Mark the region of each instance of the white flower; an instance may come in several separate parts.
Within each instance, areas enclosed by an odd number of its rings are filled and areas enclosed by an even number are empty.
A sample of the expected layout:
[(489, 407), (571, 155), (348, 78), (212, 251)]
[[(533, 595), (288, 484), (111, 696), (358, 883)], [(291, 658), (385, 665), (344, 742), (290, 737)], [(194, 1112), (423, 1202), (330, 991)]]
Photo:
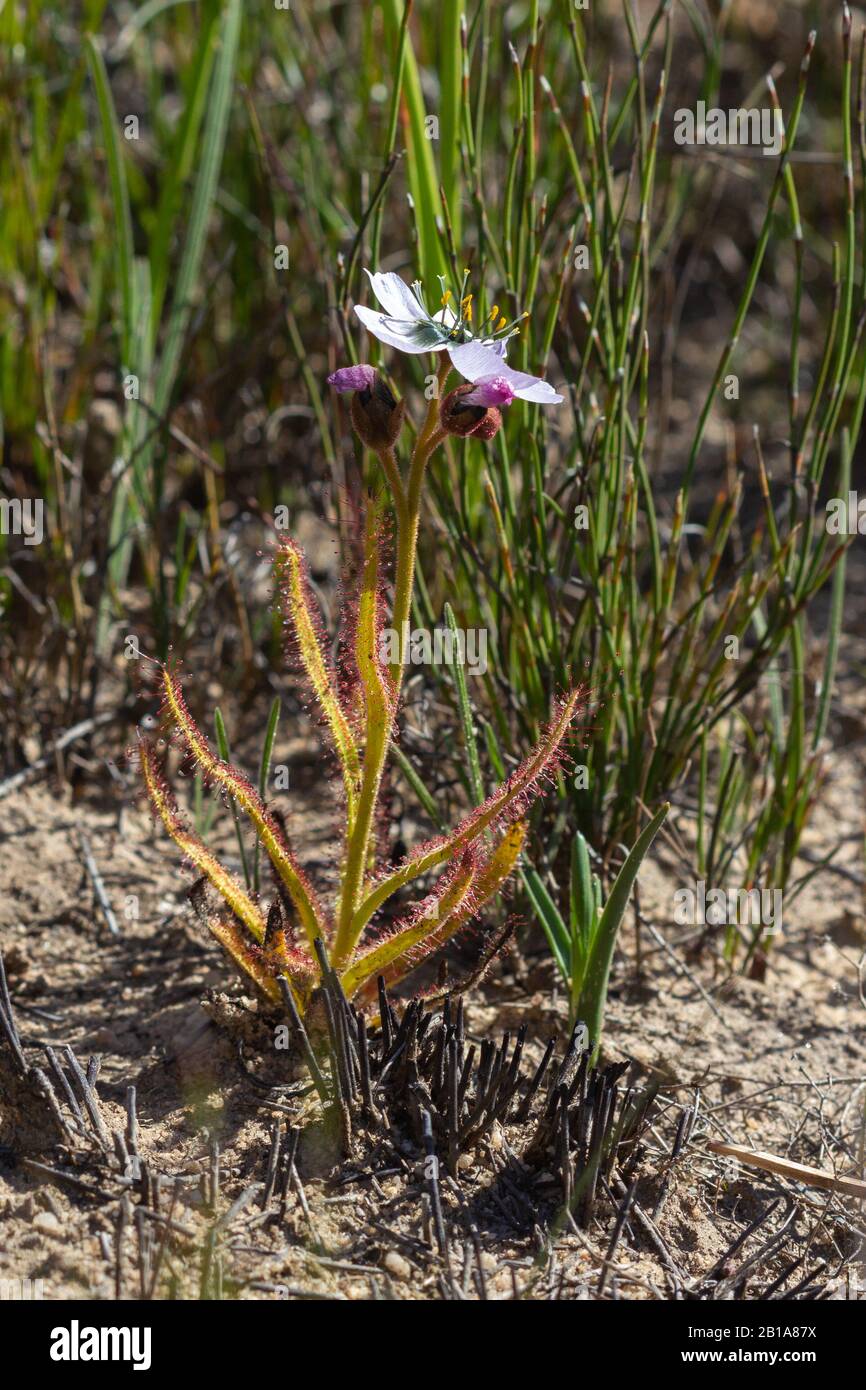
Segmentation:
[(446, 349), (457, 322), (453, 313), (445, 305), (436, 318), (431, 316), (423, 301), (421, 282), (415, 282), (411, 288), (395, 273), (367, 273), (374, 293), (385, 313), (363, 306), (355, 306), (355, 312), (370, 333), (381, 341), (404, 352), (415, 354)]
[(474, 336), (471, 327), (471, 298), (461, 294), (459, 318), (449, 305), (450, 293), (443, 293), (443, 307), (433, 316), (425, 305), (421, 283), (416, 281), (410, 288), (396, 273), (367, 273), (373, 290), (384, 312), (363, 306), (355, 306), (355, 312), (368, 331), (379, 340), (401, 351), (412, 354), (447, 351), (456, 370), (473, 384), (493, 376), (507, 383), (514, 397), (541, 404), (556, 404), (564, 398), (542, 379), (512, 370), (505, 362), (506, 341), (517, 332), (517, 321), (498, 330), (500, 336)]

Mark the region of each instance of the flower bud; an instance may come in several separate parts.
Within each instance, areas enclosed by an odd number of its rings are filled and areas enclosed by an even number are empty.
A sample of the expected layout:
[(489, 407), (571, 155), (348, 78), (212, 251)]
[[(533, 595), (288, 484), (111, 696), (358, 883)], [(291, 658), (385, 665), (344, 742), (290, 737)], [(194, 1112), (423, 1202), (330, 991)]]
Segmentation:
[(396, 401), (389, 387), (372, 366), (362, 365), (340, 369), (328, 377), (328, 382), (339, 392), (353, 391), (350, 413), (354, 429), (363, 443), (374, 452), (393, 447), (402, 427), (405, 404)]
[(503, 377), (491, 377), (475, 383), (466, 383), (454, 389), (443, 399), (440, 409), (440, 425), (447, 433), (462, 437), (473, 437), (487, 441), (493, 438), (503, 423), (499, 406), (510, 404), (514, 397), (514, 393), (509, 383)]

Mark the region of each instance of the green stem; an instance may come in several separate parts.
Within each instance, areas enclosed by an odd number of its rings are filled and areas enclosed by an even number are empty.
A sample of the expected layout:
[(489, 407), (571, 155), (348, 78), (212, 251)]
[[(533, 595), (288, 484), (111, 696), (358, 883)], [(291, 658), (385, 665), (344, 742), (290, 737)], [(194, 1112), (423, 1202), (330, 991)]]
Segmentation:
[[(392, 626), (399, 635), (399, 658), (391, 667), (392, 691), (391, 711), (397, 709), (408, 651), (406, 632), (409, 623), (414, 582), (422, 491), (427, 462), (431, 454), (445, 436), (438, 423), (440, 397), (452, 365), (445, 354), (437, 373), (437, 390), (429, 404), (427, 414), (414, 446), (405, 495), (396, 494), (397, 534), (395, 584)], [(337, 931), (332, 952), (332, 966), (339, 972), (347, 964), (357, 943), (358, 932), (353, 929), (353, 917), (362, 897), (372, 828), (390, 741), (390, 721), (367, 721), (363, 775), (355, 822), (349, 841), (340, 898)], [(383, 466), (390, 481), (390, 469), (383, 458)]]

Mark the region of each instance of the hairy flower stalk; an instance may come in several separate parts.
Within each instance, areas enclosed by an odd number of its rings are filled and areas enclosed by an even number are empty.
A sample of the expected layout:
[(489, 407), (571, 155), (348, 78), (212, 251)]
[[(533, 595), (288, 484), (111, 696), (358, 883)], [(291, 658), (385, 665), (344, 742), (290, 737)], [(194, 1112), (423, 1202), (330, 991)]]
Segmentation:
[(335, 679), (326, 659), (323, 642), (317, 627), (317, 620), (303, 555), (298, 546), (289, 539), (284, 542), (277, 558), (278, 573), (282, 578), (282, 600), (296, 636), (298, 652), (312, 687), (318, 705), (329, 727), (341, 769), (346, 797), (348, 822), (350, 827), (354, 825), (361, 782), (360, 757), (351, 725), (337, 695)]
[[(147, 795), (170, 836), (223, 903), (216, 915), (195, 898), (204, 921), (238, 966), (273, 1004), (281, 1001), (279, 977), (285, 975), (301, 1013), (309, 1006), (321, 977), (320, 948), (348, 996), (370, 1004), (379, 975), (393, 986), (471, 921), (502, 888), (518, 862), (525, 836), (525, 813), (555, 769), (581, 696), (576, 690), (561, 700), (539, 745), (486, 801), (472, 810), (452, 831), (420, 847), (395, 869), (383, 872), (376, 866), (376, 827), (383, 780), (404, 676), (424, 481), (429, 457), (450, 433), (490, 439), (501, 423), (501, 411), (517, 398), (548, 404), (561, 399), (547, 384), (505, 366), (505, 346), (516, 325), (499, 325), (503, 338), (473, 338), (471, 300), (462, 285), (459, 316), (452, 312), (444, 295), (441, 314), (428, 315), (419, 285), (410, 290), (396, 276), (380, 275), (370, 279), (388, 315), (357, 311), (371, 332), (408, 352), (440, 352), (436, 390), (417, 435), (405, 480), (395, 452), (405, 410), (372, 366), (340, 368), (328, 381), (339, 391), (352, 393), (350, 414), (358, 436), (380, 459), (394, 510), (396, 534), (391, 626), (399, 635), (397, 656), (389, 666), (381, 657), (383, 622), (383, 498), (370, 499), (365, 514), (361, 573), (348, 592), (346, 621), (361, 698), (350, 702), (329, 658), (322, 620), (310, 586), (303, 554), (293, 540), (282, 541), (274, 562), (278, 592), (295, 651), (321, 715), (342, 779), (344, 816), (339, 890), (330, 909), (322, 904), (297, 861), (280, 822), (245, 776), (215, 753), (188, 711), (178, 679), (167, 667), (161, 670), (164, 719), (209, 784), (218, 786), (248, 820), (274, 871), (269, 907), (234, 878), (186, 824), (167, 785), (150, 741), (139, 739), (139, 758)], [(385, 931), (376, 918), (396, 892), (438, 871), (432, 886)], [(442, 396), (453, 365), (467, 378), (467, 383)]]
[[(408, 485), (404, 490), (404, 505), (397, 513), (396, 567), (392, 626), (398, 635), (398, 658), (390, 670), (394, 708), (399, 698), (407, 656), (407, 634), (410, 618), (424, 477), (428, 459), (443, 437), (438, 421), (438, 395), (451, 369), (447, 355), (437, 371), (438, 391), (429, 404), (425, 421), (417, 437), (410, 465)], [(388, 752), (390, 730), (381, 733), (374, 727), (365, 749), (365, 762), (359, 816), (348, 842), (342, 895), (333, 954), (334, 967), (338, 972), (345, 966), (358, 940), (354, 917), (362, 893), (377, 800)], [(378, 451), (381, 459), (385, 447)]]

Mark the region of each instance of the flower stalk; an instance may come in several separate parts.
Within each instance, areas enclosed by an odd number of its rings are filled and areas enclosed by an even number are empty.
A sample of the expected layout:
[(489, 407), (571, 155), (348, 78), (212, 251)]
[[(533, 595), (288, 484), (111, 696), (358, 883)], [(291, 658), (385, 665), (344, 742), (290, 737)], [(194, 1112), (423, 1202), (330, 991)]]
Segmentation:
[[(387, 478), (392, 464), (399, 474), (392, 484), (392, 492), (399, 481), (400, 491), (394, 498), (397, 527), (395, 584), (392, 624), (398, 635), (398, 659), (390, 668), (394, 707), (399, 699), (408, 654), (406, 637), (411, 612), (424, 477), (428, 460), (444, 436), (438, 425), (438, 399), (452, 367), (446, 353), (437, 370), (437, 390), (429, 402), (426, 417), (416, 440), (410, 464), (408, 486), (404, 492), (392, 446), (384, 446), (377, 452)], [(383, 719), (367, 725), (372, 735), (367, 743), (358, 817), (349, 838), (337, 931), (333, 949), (333, 966), (339, 973), (351, 956), (361, 931), (355, 926), (355, 917), (364, 886), (364, 877), (377, 800), (390, 744), (390, 728)], [(365, 568), (371, 559), (365, 552)]]

